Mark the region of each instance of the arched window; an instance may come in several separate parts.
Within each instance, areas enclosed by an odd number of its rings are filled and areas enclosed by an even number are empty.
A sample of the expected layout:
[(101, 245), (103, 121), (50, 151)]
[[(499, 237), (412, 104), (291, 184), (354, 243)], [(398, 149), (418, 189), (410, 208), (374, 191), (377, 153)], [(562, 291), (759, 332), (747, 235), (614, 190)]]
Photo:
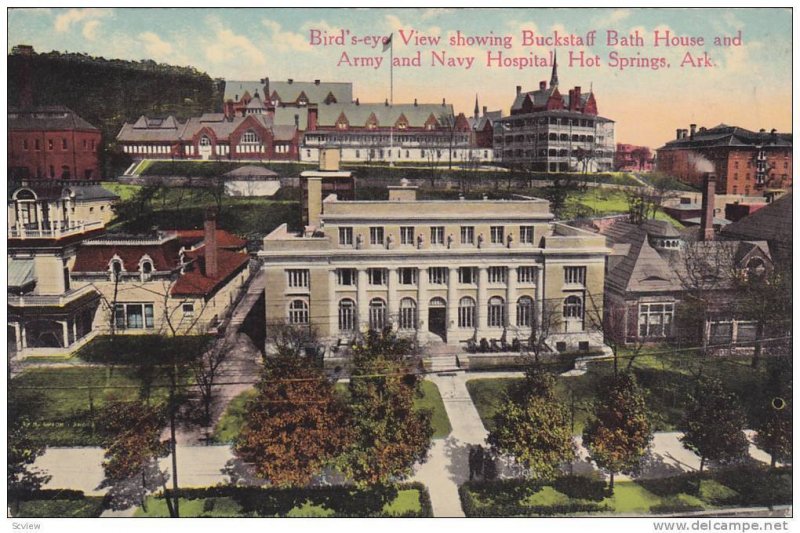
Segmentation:
[(344, 299), (339, 302), (338, 319), (339, 330), (343, 332), (350, 332), (354, 331), (355, 327), (356, 305), (354, 301), (350, 299)]
[(459, 302), (458, 313), (458, 328), (475, 328), (475, 311), (476, 307), (475, 300), (470, 297), (462, 297)]
[(206, 135), (202, 135), (200, 139), (199, 140), (199, 145), (204, 147), (211, 146), (211, 142), (210, 138)]
[(260, 143), (260, 139), (257, 135), (253, 130), (249, 130), (244, 133), (241, 139), (241, 144), (256, 144)]
[(151, 278), (153, 270), (153, 264), (150, 258), (144, 257), (140, 262), (140, 269), (142, 281), (147, 281)]
[(524, 327), (531, 327), (533, 322), (533, 299), (527, 296), (523, 296), (517, 300), (517, 326)]
[(764, 262), (761, 258), (755, 257), (749, 260), (747, 264), (747, 273), (748, 277), (755, 279), (759, 279), (763, 277), (766, 271), (766, 266)]
[(416, 329), (417, 321), (417, 306), (415, 301), (411, 298), (403, 298), (400, 303), (399, 329), (404, 330), (411, 330)]
[(488, 327), (501, 327), (505, 325), (505, 310), (503, 298), (496, 296), (489, 299), (488, 306)]
[(124, 272), (124, 266), (122, 261), (119, 257), (115, 255), (109, 263), (109, 273), (110, 271), (112, 281), (120, 280), (121, 273)]
[(373, 298), (369, 304), (369, 328), (378, 331), (382, 330), (386, 325), (386, 305), (385, 301), (379, 298)]
[(583, 315), (582, 302), (581, 297), (574, 295), (565, 299), (563, 313), (565, 318), (576, 318), (580, 319)]
[(294, 300), (290, 303), (289, 310), (289, 323), (295, 325), (303, 325), (308, 324), (309, 320), (308, 303), (302, 300)]
[(435, 297), (430, 300), (429, 304), (429, 308), (446, 308), (447, 305), (445, 300), (439, 297)]

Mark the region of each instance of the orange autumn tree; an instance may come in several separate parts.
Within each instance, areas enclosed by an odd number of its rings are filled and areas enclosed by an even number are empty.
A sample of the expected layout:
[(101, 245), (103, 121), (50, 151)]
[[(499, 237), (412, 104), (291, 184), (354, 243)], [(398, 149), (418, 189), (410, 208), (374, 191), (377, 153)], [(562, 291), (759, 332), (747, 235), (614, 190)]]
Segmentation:
[(349, 438), (347, 409), (334, 394), (334, 384), (305, 357), (278, 356), (267, 360), (262, 378), (257, 387), (257, 396), (248, 402), (244, 426), (235, 442), (234, 452), (238, 458), (254, 467), (257, 475), (268, 480), (275, 486), (304, 486), (327, 465), (344, 450)]

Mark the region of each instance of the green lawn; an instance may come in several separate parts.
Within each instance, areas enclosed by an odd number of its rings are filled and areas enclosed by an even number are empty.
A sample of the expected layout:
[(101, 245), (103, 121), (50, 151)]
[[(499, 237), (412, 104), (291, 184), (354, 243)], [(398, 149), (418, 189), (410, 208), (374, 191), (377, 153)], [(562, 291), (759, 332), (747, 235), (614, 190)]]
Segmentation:
[[(215, 428), (214, 437), (215, 442), (232, 442), (240, 431), (244, 420), (246, 402), (255, 395), (255, 389), (243, 392), (232, 400)], [(434, 429), (434, 438), (445, 438), (452, 429), (438, 389), (434, 383), (422, 380), (421, 387), (422, 396), (415, 399), (414, 405), (416, 409), (432, 409), (432, 425)], [(347, 397), (347, 383), (337, 383), (335, 387), (338, 394)]]
[[(36, 439), (49, 446), (98, 446), (100, 439), (95, 430), (94, 416), (108, 401), (146, 398), (155, 403), (166, 400), (168, 393), (166, 377), (155, 370), (149, 372), (132, 365), (150, 355), (158, 360), (173, 350), (186, 354), (197, 350), (207, 342), (207, 337), (199, 336), (178, 337), (167, 339), (150, 336), (117, 336), (112, 344), (110, 337), (99, 336), (78, 351), (78, 358), (107, 365), (43, 368), (29, 367), (12, 380), (9, 389), (10, 401), (15, 403), (18, 409), (30, 419)], [(187, 372), (182, 379), (188, 382), (192, 379)]]
[[(750, 368), (749, 359), (723, 358), (703, 358), (691, 353), (665, 353), (664, 347), (655, 347), (651, 350), (658, 355), (642, 355), (636, 358), (632, 368), (639, 382), (648, 394), (647, 405), (654, 414), (654, 426), (657, 431), (673, 431), (680, 425), (698, 373), (719, 378), (727, 388), (738, 396), (750, 419), (751, 426), (757, 422), (759, 404), (768, 395), (764, 365), (757, 369)], [(589, 365), (584, 375), (572, 377), (558, 377), (556, 387), (558, 398), (567, 406), (575, 405), (575, 418), (574, 433), (580, 435), (588, 417), (592, 402), (596, 399), (598, 382), (613, 372), (612, 362), (597, 362)], [(487, 378), (467, 381), (467, 386), (473, 401), (487, 429), (493, 429), (493, 418), (513, 385), (521, 380), (511, 378), (495, 379)], [(627, 365), (627, 361), (623, 359), (621, 365)]]
[(141, 186), (118, 183), (118, 182), (105, 181), (100, 183), (104, 188), (118, 195), (121, 201), (126, 201), (133, 197), (141, 188)]
[(422, 397), (416, 398), (413, 405), (417, 409), (428, 409), (432, 411), (432, 425), (434, 429), (433, 439), (444, 438), (451, 432), (452, 428), (447, 414), (438, 388), (433, 382), (427, 381), (422, 381), (421, 384)]
[(466, 516), (522, 516), (603, 513), (632, 515), (638, 514), (677, 513), (702, 510), (712, 510), (727, 507), (779, 505), (790, 504), (792, 500), (792, 468), (771, 470), (763, 466), (742, 466), (712, 470), (703, 474), (691, 473), (660, 479), (616, 482), (613, 495), (608, 494), (606, 483), (600, 480), (577, 476), (565, 476), (547, 484), (541, 484), (531, 480), (476, 481), (465, 483), (459, 490)]
[[(379, 504), (380, 508), (371, 509), (370, 498), (364, 498), (364, 494), (347, 488), (327, 487), (322, 491), (297, 489), (277, 490), (264, 489), (262, 496), (254, 503), (252, 496), (240, 496), (235, 492), (230, 496), (219, 496), (191, 499), (181, 498), (179, 505), (181, 517), (305, 517), (368, 516), (394, 517), (409, 516), (427, 516), (422, 501), (422, 494), (420, 488), (400, 488), (390, 502)], [(137, 509), (135, 517), (169, 517), (166, 502), (161, 498), (151, 496), (147, 498), (147, 511)], [(290, 496), (281, 498), (281, 492)]]

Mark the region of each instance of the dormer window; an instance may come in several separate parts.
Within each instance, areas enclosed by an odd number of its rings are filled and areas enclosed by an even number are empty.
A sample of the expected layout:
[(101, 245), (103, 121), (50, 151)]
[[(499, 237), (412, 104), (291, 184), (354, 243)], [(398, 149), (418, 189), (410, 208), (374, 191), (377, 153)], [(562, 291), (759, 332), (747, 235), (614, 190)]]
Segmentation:
[(141, 259), (139, 266), (139, 268), (141, 275), (141, 280), (144, 282), (150, 280), (152, 276), (154, 269), (152, 259), (146, 256)]
[(766, 272), (766, 264), (761, 258), (755, 257), (748, 261), (746, 266), (748, 279), (762, 279)]
[(112, 281), (117, 281), (121, 278), (121, 274), (125, 271), (124, 266), (122, 261), (119, 257), (115, 255), (109, 263), (109, 271)]

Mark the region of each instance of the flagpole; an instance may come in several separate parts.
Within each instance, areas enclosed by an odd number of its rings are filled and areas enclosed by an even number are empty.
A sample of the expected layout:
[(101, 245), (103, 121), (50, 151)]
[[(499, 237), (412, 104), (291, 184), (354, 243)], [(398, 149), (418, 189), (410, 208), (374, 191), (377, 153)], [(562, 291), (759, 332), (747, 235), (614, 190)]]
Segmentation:
[[(393, 107), (393, 37), (394, 36), (390, 35), (389, 50), (390, 48), (390, 107), (394, 108)], [(393, 166), (393, 124), (390, 123), (390, 141), (389, 158), (389, 162), (390, 166)]]

